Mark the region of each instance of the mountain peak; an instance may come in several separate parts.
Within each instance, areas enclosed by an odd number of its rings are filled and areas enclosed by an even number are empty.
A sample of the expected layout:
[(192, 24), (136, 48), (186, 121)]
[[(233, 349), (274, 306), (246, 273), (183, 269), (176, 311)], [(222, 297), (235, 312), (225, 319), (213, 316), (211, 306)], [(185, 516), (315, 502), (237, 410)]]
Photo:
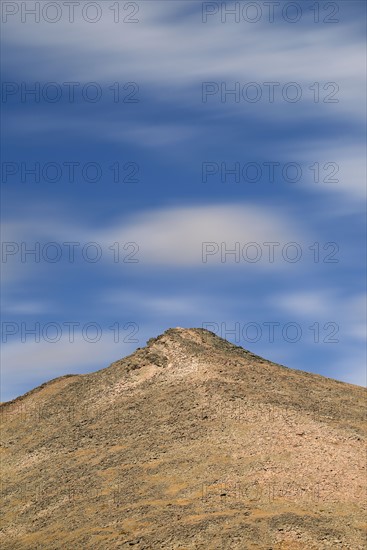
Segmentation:
[(154, 338), (148, 339), (147, 344), (148, 348), (164, 344), (172, 346), (176, 346), (185, 345), (190, 347), (190, 343), (194, 346), (191, 351), (200, 351), (200, 346), (203, 351), (211, 347), (218, 349), (221, 348), (230, 351), (237, 350), (246, 353), (252, 353), (243, 348), (235, 345), (217, 335), (213, 332), (203, 328), (188, 328), (177, 327), (173, 328), (169, 328), (163, 333)]
[[(187, 328), (177, 327), (167, 329), (164, 333), (149, 339), (145, 347), (139, 348), (131, 355), (114, 362), (109, 368), (118, 369), (138, 370), (149, 365), (153, 367), (166, 367), (172, 370), (189, 373), (192, 365), (191, 374), (203, 370), (209, 375), (205, 362), (208, 357), (212, 359), (228, 354), (228, 361), (237, 357), (244, 357), (248, 359), (255, 359), (262, 363), (267, 361), (241, 347), (235, 345), (206, 329), (200, 328)], [(215, 375), (216, 362), (212, 363), (212, 374)]]
[(155, 338), (151, 338), (147, 343), (148, 343), (154, 340), (170, 339), (175, 341), (178, 338), (182, 338), (194, 341), (198, 341), (198, 338), (203, 340), (208, 337), (212, 338), (213, 337), (219, 338), (215, 333), (203, 328), (190, 328), (177, 327), (173, 328), (169, 328), (163, 333), (159, 335)]

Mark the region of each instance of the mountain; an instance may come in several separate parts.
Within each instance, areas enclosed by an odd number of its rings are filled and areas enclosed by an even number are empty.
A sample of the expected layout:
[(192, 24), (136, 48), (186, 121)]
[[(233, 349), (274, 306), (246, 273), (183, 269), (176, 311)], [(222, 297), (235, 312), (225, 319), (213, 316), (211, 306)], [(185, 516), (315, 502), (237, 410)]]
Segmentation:
[(366, 548), (366, 435), (365, 420), (366, 390), (360, 387), (278, 365), (230, 343), (203, 329), (174, 328), (148, 341), (145, 347), (99, 371), (84, 375), (68, 375), (48, 382), (14, 400), (1, 405), (2, 485), (2, 513), (0, 541), (3, 550), (145, 549), (266, 550), (337, 548), (355, 550)]

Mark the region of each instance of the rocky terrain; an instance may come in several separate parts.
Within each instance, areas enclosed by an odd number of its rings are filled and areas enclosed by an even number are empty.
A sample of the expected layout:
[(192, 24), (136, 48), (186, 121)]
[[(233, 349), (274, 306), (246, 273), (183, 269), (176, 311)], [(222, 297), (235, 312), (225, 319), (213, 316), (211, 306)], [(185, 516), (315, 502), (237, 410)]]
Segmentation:
[(95, 373), (65, 376), (51, 381), (10, 402), (1, 404), (2, 501), (0, 543), (3, 550), (162, 549), (244, 550), (257, 549), (340, 549), (361, 550), (366, 548), (366, 392), (363, 388), (277, 365), (232, 344), (205, 330), (175, 328), (148, 342), (147, 346)]

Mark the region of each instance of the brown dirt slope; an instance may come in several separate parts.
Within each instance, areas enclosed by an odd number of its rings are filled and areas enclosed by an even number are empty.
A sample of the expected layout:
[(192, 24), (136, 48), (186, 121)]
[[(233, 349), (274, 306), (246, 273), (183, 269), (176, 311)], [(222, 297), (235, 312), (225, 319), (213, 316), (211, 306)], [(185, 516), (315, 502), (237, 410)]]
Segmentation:
[(146, 549), (239, 549), (318, 549), (331, 548), (356, 550), (366, 548), (366, 431), (365, 427), (366, 391), (362, 388), (275, 364), (234, 345), (205, 330), (175, 328), (148, 342), (147, 346), (93, 374), (62, 377), (45, 384), (15, 400), (1, 405), (2, 501), (0, 543), (3, 550)]

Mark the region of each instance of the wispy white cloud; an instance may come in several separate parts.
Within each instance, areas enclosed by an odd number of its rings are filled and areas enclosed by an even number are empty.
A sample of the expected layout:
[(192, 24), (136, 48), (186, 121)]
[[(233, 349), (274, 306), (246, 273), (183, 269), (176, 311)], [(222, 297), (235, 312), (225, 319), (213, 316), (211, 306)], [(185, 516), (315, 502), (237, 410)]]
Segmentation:
[[(265, 18), (255, 24), (222, 24), (219, 17), (213, 18), (206, 24), (202, 23), (201, 6), (183, 16), (181, 3), (143, 2), (140, 6), (139, 24), (111, 24), (110, 18), (104, 17), (95, 25), (85, 22), (78, 16), (72, 25), (64, 18), (55, 24), (42, 22), (22, 24), (17, 17), (10, 18), (4, 29), (4, 39), (6, 43), (37, 50), (42, 49), (52, 54), (39, 67), (22, 67), (22, 74), (34, 79), (45, 77), (58, 81), (61, 74), (65, 81), (100, 82), (121, 80), (116, 75), (147, 85), (152, 92), (161, 96), (174, 87), (177, 101), (181, 91), (187, 105), (190, 89), (204, 80), (222, 79), (230, 81), (261, 82), (298, 82), (302, 85), (310, 85), (314, 82), (335, 81), (340, 87), (340, 101), (334, 114), (343, 113), (359, 120), (364, 110), (363, 78), (365, 59), (362, 43), (364, 37), (358, 38), (358, 21), (350, 22), (341, 21), (333, 25), (308, 25), (286, 24), (281, 26), (267, 22)], [(308, 101), (313, 101), (311, 93)]]
[(304, 291), (284, 293), (276, 295), (272, 298), (272, 303), (278, 308), (286, 311), (290, 313), (296, 313), (302, 316), (316, 316), (328, 314), (330, 311), (330, 306), (332, 302), (331, 297), (331, 293), (328, 291), (314, 290), (316, 291)]
[(357, 342), (362, 342), (366, 340), (366, 306), (367, 302), (365, 294), (361, 293), (345, 296), (333, 289), (318, 288), (317, 290), (284, 292), (274, 295), (269, 302), (280, 311), (292, 314), (298, 318), (315, 320), (316, 319), (322, 319), (336, 322), (340, 327), (343, 339), (347, 338)]
[[(344, 214), (352, 208), (351, 204), (361, 204), (360, 201), (366, 199), (366, 161), (365, 144), (360, 140), (351, 141), (352, 136), (348, 140), (340, 138), (320, 140), (302, 140), (302, 144), (293, 145), (291, 142), (287, 148), (287, 158), (295, 158), (305, 166), (304, 174), (309, 174), (302, 185), (305, 190), (315, 191), (333, 196), (341, 200), (333, 202), (333, 208), (328, 209), (330, 213), (337, 215), (341, 210)], [(350, 198), (350, 205), (346, 202)], [(336, 206), (339, 201), (340, 207)]]
[(187, 124), (173, 120), (165, 122), (150, 122), (146, 120), (138, 120), (134, 117), (126, 118), (123, 123), (115, 118), (108, 120), (102, 115), (91, 119), (79, 114), (59, 114), (56, 112), (46, 115), (31, 113), (21, 115), (14, 113), (7, 113), (8, 137), (14, 137), (21, 136), (28, 139), (40, 136), (49, 136), (54, 138), (56, 126), (60, 137), (67, 133), (83, 136), (94, 136), (98, 127), (98, 139), (108, 143), (128, 144), (143, 149), (155, 149), (174, 146), (181, 142), (188, 143), (199, 136), (203, 131), (202, 127)]
[[(104, 242), (123, 241), (134, 241), (138, 244), (140, 249), (139, 253), (142, 263), (171, 266), (199, 266), (203, 264), (203, 243), (214, 243), (220, 247), (222, 242), (228, 250), (234, 247), (237, 241), (242, 246), (250, 242), (262, 243), (272, 241), (278, 241), (285, 244), (291, 240), (303, 240), (304, 236), (295, 222), (282, 213), (254, 204), (240, 205), (204, 206), (170, 208), (139, 214), (127, 224), (117, 224), (112, 228), (103, 233), (99, 233), (98, 238)], [(214, 252), (216, 248), (213, 244), (213, 254), (207, 256), (207, 264), (222, 264), (221, 252)], [(279, 262), (270, 263), (266, 258), (254, 264), (261, 268), (269, 269), (279, 267)]]
[[(105, 225), (97, 231), (85, 225), (70, 224), (69, 218), (45, 218), (41, 221), (29, 217), (18, 221), (12, 220), (4, 233), (6, 241), (24, 242), (29, 243), (33, 240), (40, 240), (44, 242), (96, 242), (106, 250), (114, 243), (136, 243), (136, 257), (143, 266), (147, 265), (181, 267), (197, 267), (203, 265), (203, 249), (208, 251), (206, 265), (219, 265), (223, 263), (221, 251), (235, 249), (235, 243), (239, 243), (238, 250), (242, 250), (247, 243), (257, 243), (263, 251), (260, 260), (250, 265), (263, 269), (277, 269), (282, 266), (288, 266), (287, 262), (268, 262), (268, 254), (263, 252), (270, 249), (263, 246), (263, 242), (278, 242), (283, 245), (293, 240), (301, 244), (306, 240), (302, 226), (284, 209), (277, 210), (268, 208), (255, 203), (240, 204), (176, 207), (139, 212), (126, 219)], [(12, 265), (13, 256), (9, 256), (8, 265)], [(206, 249), (204, 243), (214, 243)], [(19, 253), (15, 257), (19, 259)]]
[(40, 301), (36, 301), (13, 299), (13, 301), (10, 297), (6, 297), (3, 301), (2, 308), (2, 313), (10, 315), (32, 315), (47, 314), (51, 309), (50, 304), (45, 302)]

